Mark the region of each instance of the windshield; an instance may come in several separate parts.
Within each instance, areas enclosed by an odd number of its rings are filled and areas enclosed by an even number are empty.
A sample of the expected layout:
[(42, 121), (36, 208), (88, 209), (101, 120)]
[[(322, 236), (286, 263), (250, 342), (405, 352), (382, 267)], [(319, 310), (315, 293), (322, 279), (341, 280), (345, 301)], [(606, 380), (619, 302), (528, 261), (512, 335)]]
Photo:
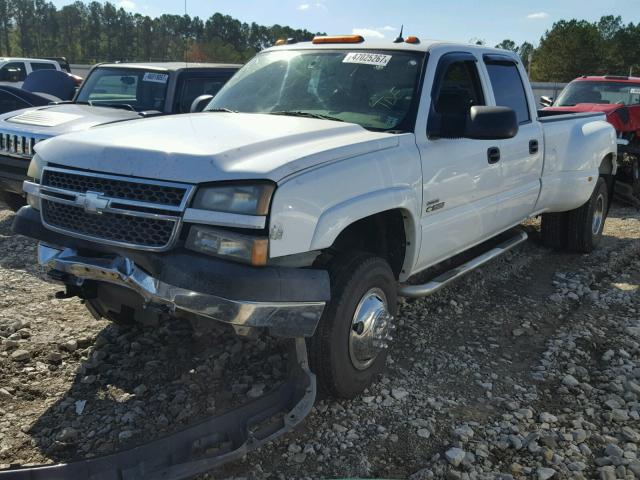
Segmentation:
[(640, 83), (607, 82), (607, 81), (596, 82), (588, 81), (574, 81), (567, 85), (558, 98), (554, 106), (572, 106), (581, 103), (608, 104), (622, 104), (627, 105), (640, 104)]
[(357, 50), (352, 52), (331, 50), (295, 51), (269, 51), (256, 56), (231, 79), (204, 110), (228, 110), (251, 113), (287, 114), (339, 120), (358, 124), (371, 130), (413, 130), (412, 111), (422, 65), (425, 55), (413, 52)]
[(139, 111), (157, 110), (164, 111), (166, 91), (169, 78), (169, 73), (139, 69), (111, 68), (98, 68), (91, 73), (81, 88), (76, 99), (77, 103), (88, 103), (95, 106), (103, 106), (123, 108)]

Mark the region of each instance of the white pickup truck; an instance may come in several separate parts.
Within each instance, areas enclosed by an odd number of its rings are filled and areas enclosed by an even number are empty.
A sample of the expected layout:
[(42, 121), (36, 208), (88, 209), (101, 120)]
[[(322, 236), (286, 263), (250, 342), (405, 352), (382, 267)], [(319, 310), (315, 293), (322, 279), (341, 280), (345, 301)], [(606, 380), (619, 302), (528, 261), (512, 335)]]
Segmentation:
[[(369, 42), (359, 36), (319, 37), (308, 43), (283, 42), (261, 53), (240, 70), (201, 113), (104, 126), (38, 143), (24, 187), (29, 205), (17, 212), (14, 231), (40, 240), (39, 262), (51, 269), (50, 276), (66, 284), (66, 295), (79, 295), (94, 314), (117, 321), (166, 315), (228, 323), (241, 335), (263, 328), (278, 336), (295, 338), (301, 366), (305, 366), (307, 344), (310, 367), (324, 390), (334, 395), (353, 398), (383, 370), (399, 295), (414, 297), (431, 294), (453, 279), (525, 240), (526, 233), (511, 230), (529, 217), (542, 215), (542, 236), (547, 245), (589, 253), (599, 242), (608, 210), (612, 178), (616, 170), (616, 135), (602, 114), (548, 115), (538, 110), (523, 67), (516, 54), (488, 48), (407, 38), (396, 42)], [(501, 235), (499, 241), (424, 285), (409, 281), (414, 275)], [(289, 426), (310, 409), (308, 394), (315, 392), (313, 380), (306, 390), (306, 406), (289, 417)]]

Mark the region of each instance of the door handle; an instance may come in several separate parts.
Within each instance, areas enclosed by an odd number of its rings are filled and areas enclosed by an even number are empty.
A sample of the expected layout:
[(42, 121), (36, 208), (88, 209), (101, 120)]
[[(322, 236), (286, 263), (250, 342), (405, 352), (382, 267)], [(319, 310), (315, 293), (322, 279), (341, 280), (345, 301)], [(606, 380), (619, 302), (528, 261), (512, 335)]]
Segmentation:
[(529, 141), (529, 152), (530, 154), (534, 154), (538, 153), (539, 147), (539, 145), (538, 140), (534, 139), (533, 139)]
[(492, 147), (487, 150), (487, 154), (488, 162), (489, 164), (493, 164), (497, 163), (500, 159), (500, 151), (498, 147)]

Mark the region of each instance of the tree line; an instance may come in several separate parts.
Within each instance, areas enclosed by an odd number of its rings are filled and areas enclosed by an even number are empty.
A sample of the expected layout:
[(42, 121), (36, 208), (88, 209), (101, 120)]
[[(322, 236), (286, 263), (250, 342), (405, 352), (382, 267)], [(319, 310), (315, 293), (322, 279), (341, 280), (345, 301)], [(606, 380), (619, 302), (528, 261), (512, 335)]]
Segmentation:
[(533, 81), (544, 81), (567, 82), (581, 75), (628, 75), (632, 73), (640, 77), (640, 24), (624, 24), (621, 16), (604, 16), (594, 23), (583, 20), (562, 20), (554, 23), (551, 29), (546, 31), (536, 48), (530, 43), (526, 42), (519, 46), (509, 38), (495, 46), (519, 53), (524, 64), (528, 66), (531, 58), (529, 75)]
[(206, 20), (186, 15), (173, 15), (165, 14), (155, 18), (137, 13), (132, 13), (111, 3), (94, 1), (87, 3), (77, 1), (59, 9), (52, 3), (45, 0), (0, 0), (0, 53), (5, 56), (45, 57), (50, 56), (65, 56), (72, 63), (93, 63), (101, 61), (153, 61), (176, 60), (232, 62), (237, 63), (246, 61), (258, 51), (273, 44), (278, 38), (295, 38), (299, 40), (310, 40), (315, 34), (307, 30), (278, 25), (265, 26), (255, 23), (247, 24), (227, 15), (216, 13)]
[[(227, 15), (215, 13), (205, 20), (187, 15), (163, 15), (154, 18), (125, 10), (108, 1), (104, 3), (96, 1), (86, 3), (78, 1), (60, 8), (45, 0), (0, 0), (0, 54), (7, 56), (43, 57), (66, 56), (71, 63), (93, 63), (101, 61), (151, 61), (174, 60), (209, 61), (243, 63), (262, 49), (272, 45), (278, 38), (294, 38), (299, 41), (312, 39), (315, 34), (307, 30), (278, 25), (264, 26), (254, 22), (247, 24)], [(510, 39), (503, 40), (497, 47), (517, 52), (527, 67), (532, 80), (565, 82), (584, 74), (628, 74), (631, 70), (640, 76), (640, 24), (624, 24), (620, 16), (604, 16), (594, 23), (583, 20), (562, 20), (555, 23), (541, 38), (537, 47), (528, 41), (518, 45)], [(472, 43), (484, 43), (475, 38)]]

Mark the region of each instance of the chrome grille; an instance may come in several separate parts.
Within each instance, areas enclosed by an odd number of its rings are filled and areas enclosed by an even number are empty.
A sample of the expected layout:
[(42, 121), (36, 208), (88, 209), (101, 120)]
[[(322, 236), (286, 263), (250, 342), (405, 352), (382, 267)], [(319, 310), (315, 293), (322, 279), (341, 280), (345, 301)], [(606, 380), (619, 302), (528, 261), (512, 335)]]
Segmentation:
[(179, 187), (166, 185), (135, 182), (109, 177), (103, 177), (58, 170), (46, 170), (43, 175), (42, 184), (48, 186), (70, 191), (83, 193), (88, 191), (100, 193), (106, 197), (142, 202), (167, 205), (177, 207), (181, 205), (187, 191), (188, 187)]
[(25, 135), (0, 132), (0, 154), (15, 156), (26, 158), (31, 158), (34, 153), (34, 146), (43, 139)]
[(163, 251), (172, 247), (179, 233), (183, 213), (194, 189), (192, 185), (125, 177), (52, 167), (44, 167), (40, 189), (40, 205), (43, 224), (51, 230), (100, 243), (144, 250)]
[(129, 245), (133, 247), (141, 247), (161, 248), (170, 243), (177, 222), (173, 220), (146, 218), (106, 212), (98, 215), (85, 212), (84, 208), (44, 200), (41, 205), (43, 218), (46, 224), (53, 225), (69, 232), (91, 237)]

